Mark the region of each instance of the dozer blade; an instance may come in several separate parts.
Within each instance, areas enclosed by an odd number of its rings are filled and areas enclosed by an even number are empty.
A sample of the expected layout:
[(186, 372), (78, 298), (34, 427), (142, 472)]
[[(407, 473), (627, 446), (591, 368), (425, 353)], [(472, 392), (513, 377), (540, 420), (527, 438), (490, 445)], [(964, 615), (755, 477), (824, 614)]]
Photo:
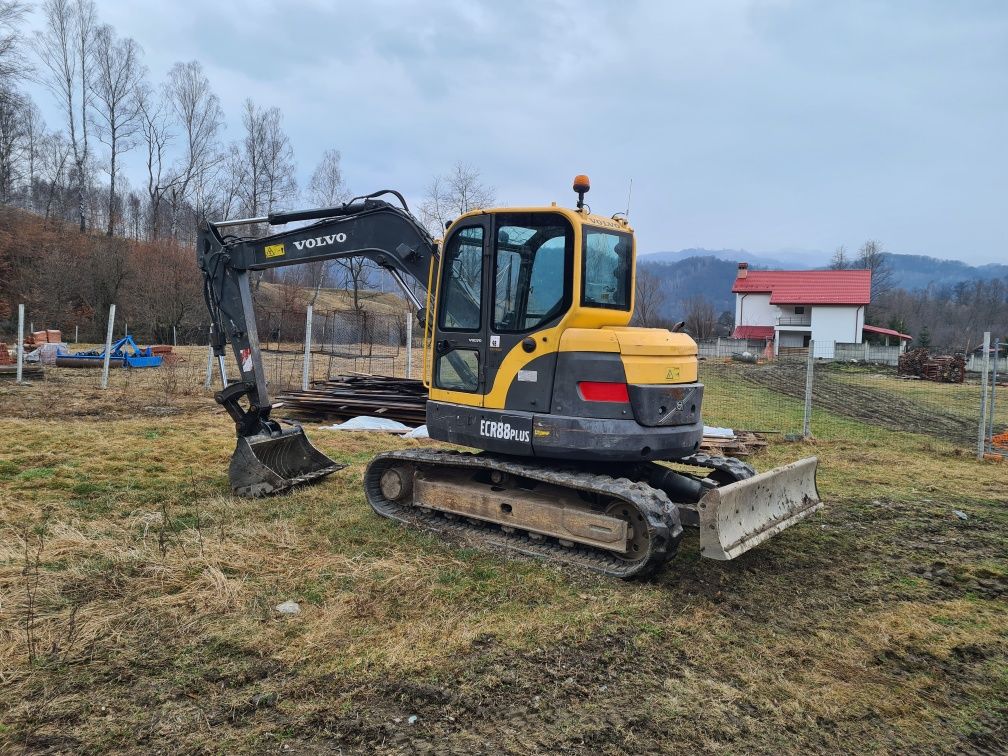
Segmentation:
[(701, 556), (725, 561), (734, 558), (812, 514), (823, 506), (818, 493), (816, 483), (817, 457), (809, 457), (728, 485), (710, 490), (698, 503)]
[(318, 481), (329, 474), (346, 467), (336, 463), (314, 447), (299, 426), (292, 426), (277, 434), (262, 434), (239, 438), (229, 466), (229, 481), (235, 495), (250, 497), (259, 497), (282, 493), (296, 486)]

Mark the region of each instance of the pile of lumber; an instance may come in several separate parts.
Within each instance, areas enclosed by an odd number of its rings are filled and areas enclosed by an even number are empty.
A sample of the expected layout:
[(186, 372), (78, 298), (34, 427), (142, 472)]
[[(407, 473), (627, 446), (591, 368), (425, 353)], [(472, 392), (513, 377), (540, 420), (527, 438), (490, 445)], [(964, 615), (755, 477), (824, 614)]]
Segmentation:
[(390, 418), (408, 425), (418, 426), (426, 423), (426, 405), (427, 391), (420, 380), (406, 379), (366, 375), (342, 375), (314, 385), (306, 391), (298, 390), (285, 393), (277, 398), (283, 404), (282, 412), (301, 419), (316, 420), (347, 419), (363, 415)]
[(705, 435), (701, 441), (700, 450), (713, 455), (740, 457), (749, 455), (767, 446), (768, 443), (764, 437), (752, 431), (736, 430), (733, 438), (729, 438)]
[(965, 380), (966, 360), (962, 355), (953, 355), (931, 356), (927, 348), (919, 347), (906, 352), (899, 357), (898, 366), (898, 375), (914, 377), (938, 382), (961, 383)]
[[(44, 368), (37, 364), (24, 364), (22, 371), (22, 379), (26, 381), (32, 379), (42, 379), (44, 376)], [(16, 380), (17, 374), (17, 370), (16, 365), (0, 365), (0, 380)]]

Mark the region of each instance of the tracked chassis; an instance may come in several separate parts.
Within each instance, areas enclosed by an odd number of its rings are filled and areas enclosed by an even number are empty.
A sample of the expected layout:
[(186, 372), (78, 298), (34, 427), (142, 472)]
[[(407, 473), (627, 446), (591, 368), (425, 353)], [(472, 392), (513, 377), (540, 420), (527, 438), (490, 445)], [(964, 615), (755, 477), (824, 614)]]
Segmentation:
[[(480, 546), (513, 551), (523, 555), (576, 565), (613, 577), (629, 578), (653, 573), (675, 555), (682, 533), (681, 511), (690, 524), (698, 524), (697, 504), (673, 502), (666, 491), (651, 484), (665, 468), (652, 464), (632, 465), (600, 472), (604, 467), (546, 465), (502, 456), (430, 450), (407, 450), (382, 454), (372, 460), (365, 475), (365, 490), (370, 505), (379, 515), (428, 530), (473, 540)], [(735, 459), (697, 454), (680, 462), (714, 470), (710, 477), (693, 478), (707, 490), (752, 476), (753, 469)]]

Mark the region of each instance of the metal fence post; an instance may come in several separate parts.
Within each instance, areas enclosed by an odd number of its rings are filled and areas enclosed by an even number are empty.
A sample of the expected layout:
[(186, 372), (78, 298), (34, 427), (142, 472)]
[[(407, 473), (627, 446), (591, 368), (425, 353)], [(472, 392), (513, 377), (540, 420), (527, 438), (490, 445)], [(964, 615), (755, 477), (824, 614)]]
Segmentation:
[(110, 363), (110, 356), (116, 305), (111, 303), (109, 313), (103, 364), (103, 370), (101, 384), (101, 389), (107, 389)]
[(412, 378), (412, 366), (413, 362), (412, 358), (413, 336), (413, 321), (416, 315), (412, 312), (408, 312), (406, 316), (406, 379)]
[(987, 401), (987, 388), (990, 358), (990, 331), (984, 332), (983, 345), (983, 359), (981, 371), (981, 382), (980, 413), (977, 452), (977, 459), (983, 459), (985, 448)]
[(994, 357), (992, 365), (992, 373), (989, 406), (989, 410), (988, 414), (990, 418), (989, 424), (988, 441), (988, 447), (990, 452), (994, 453), (993, 440), (995, 429), (995, 398), (998, 376), (998, 364), (1000, 349), (1000, 336), (994, 341)]
[(306, 315), (305, 337), (303, 366), (302, 385), (302, 390), (307, 391), (309, 383), (309, 378), (311, 371), (311, 349), (312, 333), (313, 305), (308, 303)]
[(79, 326), (75, 324), (75, 334), (74, 343), (77, 344), (79, 340)]
[(16, 381), (18, 384), (22, 383), (23, 375), (24, 349), (24, 322), (25, 308), (24, 304), (18, 304), (18, 325)]
[(213, 348), (211, 344), (208, 344), (208, 354), (206, 372), (204, 387), (206, 391), (211, 388), (212, 382), (213, 354)]
[(802, 436), (807, 439), (811, 437), (812, 390), (813, 386), (814, 356), (814, 341), (810, 340), (808, 348), (806, 371), (805, 398)]

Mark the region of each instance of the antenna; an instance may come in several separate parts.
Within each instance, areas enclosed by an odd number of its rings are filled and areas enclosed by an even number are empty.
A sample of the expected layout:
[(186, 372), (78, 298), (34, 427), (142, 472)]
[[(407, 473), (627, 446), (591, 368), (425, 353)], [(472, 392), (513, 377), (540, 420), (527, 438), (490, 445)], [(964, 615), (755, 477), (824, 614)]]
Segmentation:
[(630, 206), (632, 191), (632, 176), (629, 180), (628, 194), (625, 215), (627, 222), (629, 219)]

